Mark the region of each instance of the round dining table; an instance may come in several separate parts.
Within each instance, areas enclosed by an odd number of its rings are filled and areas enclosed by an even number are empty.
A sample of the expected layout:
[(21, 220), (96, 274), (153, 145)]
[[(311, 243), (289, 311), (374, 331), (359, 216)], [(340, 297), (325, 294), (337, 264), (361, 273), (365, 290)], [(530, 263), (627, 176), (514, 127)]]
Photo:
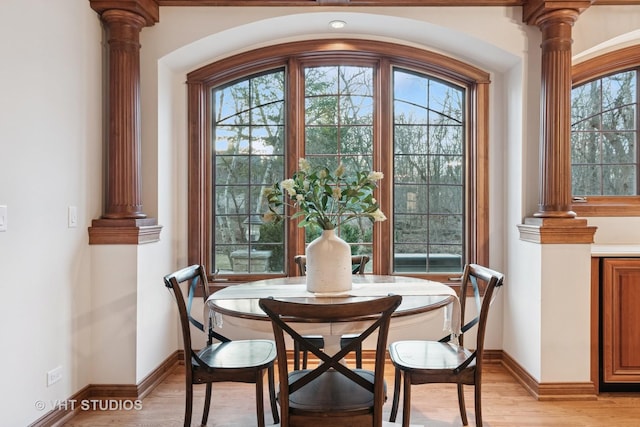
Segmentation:
[[(261, 298), (269, 298), (313, 304), (333, 304), (354, 302), (394, 294), (403, 296), (401, 304), (392, 316), (391, 329), (405, 327), (420, 328), (426, 319), (441, 315), (443, 335), (459, 331), (460, 307), (459, 300), (454, 290), (446, 284), (412, 277), (364, 274), (366, 275), (353, 275), (352, 289), (344, 292), (327, 294), (317, 294), (306, 290), (305, 276), (282, 277), (229, 286), (210, 295), (205, 304), (205, 315), (212, 318), (215, 327), (219, 328), (228, 325), (264, 333), (272, 330), (270, 319), (261, 309), (258, 303)], [(340, 337), (345, 334), (357, 332), (367, 327), (365, 322), (342, 322), (327, 324), (310, 323), (301, 326), (301, 332), (323, 336), (326, 348), (339, 348)]]

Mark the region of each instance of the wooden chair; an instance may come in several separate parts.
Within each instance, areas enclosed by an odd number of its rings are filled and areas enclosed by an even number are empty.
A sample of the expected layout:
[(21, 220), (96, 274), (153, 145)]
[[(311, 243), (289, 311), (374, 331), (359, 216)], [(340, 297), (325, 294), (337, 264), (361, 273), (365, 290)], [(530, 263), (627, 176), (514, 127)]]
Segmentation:
[[(212, 382), (239, 382), (256, 384), (256, 401), (258, 426), (264, 427), (263, 378), (267, 372), (271, 406), (275, 424), (279, 422), (275, 391), (274, 368), (276, 353), (275, 343), (271, 340), (242, 340), (233, 341), (214, 331), (211, 323), (208, 318), (202, 323), (191, 315), (191, 307), (196, 289), (201, 290), (205, 302), (208, 296), (208, 282), (204, 267), (199, 265), (192, 265), (164, 277), (164, 282), (167, 287), (173, 290), (178, 308), (183, 338), (185, 358), (186, 392), (184, 427), (191, 426), (193, 394), (193, 384), (206, 384), (206, 391), (202, 425), (206, 426), (211, 402)], [(202, 331), (207, 330), (207, 345), (201, 350), (193, 350), (191, 336), (190, 323)], [(181, 285), (186, 287), (184, 294), (181, 289)], [(213, 343), (214, 338), (220, 342)]]
[[(396, 295), (352, 303), (324, 304), (310, 304), (281, 301), (269, 298), (260, 299), (259, 306), (271, 318), (278, 354), (278, 374), (280, 385), (278, 400), (281, 408), (281, 427), (340, 427), (382, 426), (383, 405), (386, 399), (384, 379), (385, 352), (391, 314), (400, 304), (403, 297)], [(340, 322), (364, 322), (369, 326), (346, 346), (334, 354), (328, 354), (296, 331), (301, 322), (327, 323)], [(343, 357), (377, 331), (377, 342), (374, 370), (351, 369), (341, 362)], [(290, 370), (286, 345), (289, 336), (299, 347), (314, 354), (322, 362), (314, 369)]]
[[(460, 415), (464, 425), (468, 424), (463, 391), (463, 385), (474, 385), (474, 392), (476, 426), (482, 427), (481, 402), (481, 383), (484, 343), (488, 312), (496, 289), (503, 285), (503, 275), (487, 268), (473, 264), (465, 265), (460, 291), (462, 333), (457, 341), (450, 336), (446, 336), (439, 341), (401, 341), (391, 343), (389, 347), (390, 358), (395, 368), (394, 394), (390, 417), (390, 422), (395, 422), (398, 408), (401, 380), (404, 381), (404, 393), (402, 426), (407, 427), (410, 423), (411, 397), (411, 386), (430, 383), (456, 383), (457, 387)], [(477, 316), (465, 323), (466, 294), (470, 285), (473, 289), (474, 299), (476, 303)], [(464, 332), (477, 325), (475, 349), (464, 348)], [(484, 283), (484, 298), (480, 299), (480, 286), (479, 282)]]
[[(364, 274), (366, 265), (370, 258), (366, 255), (355, 255), (351, 257), (353, 275), (354, 274)], [(302, 351), (298, 348), (294, 347), (294, 365), (295, 369), (300, 369), (301, 364), (303, 369), (307, 369), (308, 355), (307, 351)], [(296, 255), (293, 260), (297, 265), (299, 270), (299, 274), (303, 276), (306, 275), (306, 255)], [(313, 341), (314, 345), (320, 348), (324, 348), (324, 341), (322, 337), (313, 335), (304, 337)], [(356, 358), (356, 368), (362, 368), (362, 347), (358, 346), (355, 350)], [(341, 346), (347, 346), (349, 343), (353, 336), (346, 334), (341, 339)], [(300, 362), (300, 354), (302, 354), (302, 364)]]

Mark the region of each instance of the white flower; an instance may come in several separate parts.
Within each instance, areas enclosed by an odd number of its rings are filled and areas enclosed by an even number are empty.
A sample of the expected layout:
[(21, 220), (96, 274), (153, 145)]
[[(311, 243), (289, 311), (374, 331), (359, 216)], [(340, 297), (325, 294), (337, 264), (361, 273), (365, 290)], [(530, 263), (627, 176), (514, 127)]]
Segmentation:
[(340, 188), (336, 187), (333, 190), (332, 197), (336, 200), (340, 200), (341, 196), (341, 193)]
[(307, 173), (311, 168), (311, 166), (309, 162), (304, 158), (300, 158), (299, 161), (299, 169), (304, 172)]
[(305, 199), (304, 195), (300, 194), (297, 194), (296, 196), (296, 200), (299, 202), (301, 202), (305, 200)]
[(293, 179), (286, 179), (281, 182), (281, 187), (288, 192), (288, 194), (292, 197), (294, 197), (296, 193), (295, 187), (295, 183)]
[(367, 177), (369, 180), (374, 182), (380, 180), (384, 178), (384, 174), (381, 172), (371, 171)]
[(371, 214), (371, 215), (375, 222), (381, 222), (386, 220), (387, 218), (383, 212), (379, 209), (378, 209)]

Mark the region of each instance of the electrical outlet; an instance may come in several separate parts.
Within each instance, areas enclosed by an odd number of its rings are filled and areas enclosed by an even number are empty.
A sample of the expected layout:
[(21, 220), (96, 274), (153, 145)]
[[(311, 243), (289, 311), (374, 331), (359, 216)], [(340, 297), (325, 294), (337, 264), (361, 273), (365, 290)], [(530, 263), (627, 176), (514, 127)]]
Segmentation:
[(47, 372), (47, 387), (48, 387), (56, 383), (61, 380), (63, 376), (62, 368), (63, 367), (59, 366)]

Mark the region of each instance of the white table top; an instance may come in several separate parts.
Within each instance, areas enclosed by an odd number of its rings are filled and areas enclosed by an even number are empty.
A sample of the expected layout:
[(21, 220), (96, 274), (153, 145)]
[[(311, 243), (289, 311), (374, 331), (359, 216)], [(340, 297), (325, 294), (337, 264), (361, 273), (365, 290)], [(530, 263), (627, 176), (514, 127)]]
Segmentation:
[(460, 307), (458, 297), (452, 288), (442, 283), (410, 277), (370, 275), (353, 275), (353, 286), (351, 290), (342, 294), (320, 295), (306, 291), (305, 276), (297, 276), (263, 280), (237, 285), (230, 286), (214, 293), (208, 299), (205, 309), (228, 316), (252, 320), (268, 321), (269, 319), (258, 306), (259, 299), (270, 297), (292, 301), (319, 304), (344, 303), (392, 294), (403, 295), (403, 301), (393, 317), (412, 316), (443, 308), (445, 312), (443, 329), (449, 331), (459, 331)]

